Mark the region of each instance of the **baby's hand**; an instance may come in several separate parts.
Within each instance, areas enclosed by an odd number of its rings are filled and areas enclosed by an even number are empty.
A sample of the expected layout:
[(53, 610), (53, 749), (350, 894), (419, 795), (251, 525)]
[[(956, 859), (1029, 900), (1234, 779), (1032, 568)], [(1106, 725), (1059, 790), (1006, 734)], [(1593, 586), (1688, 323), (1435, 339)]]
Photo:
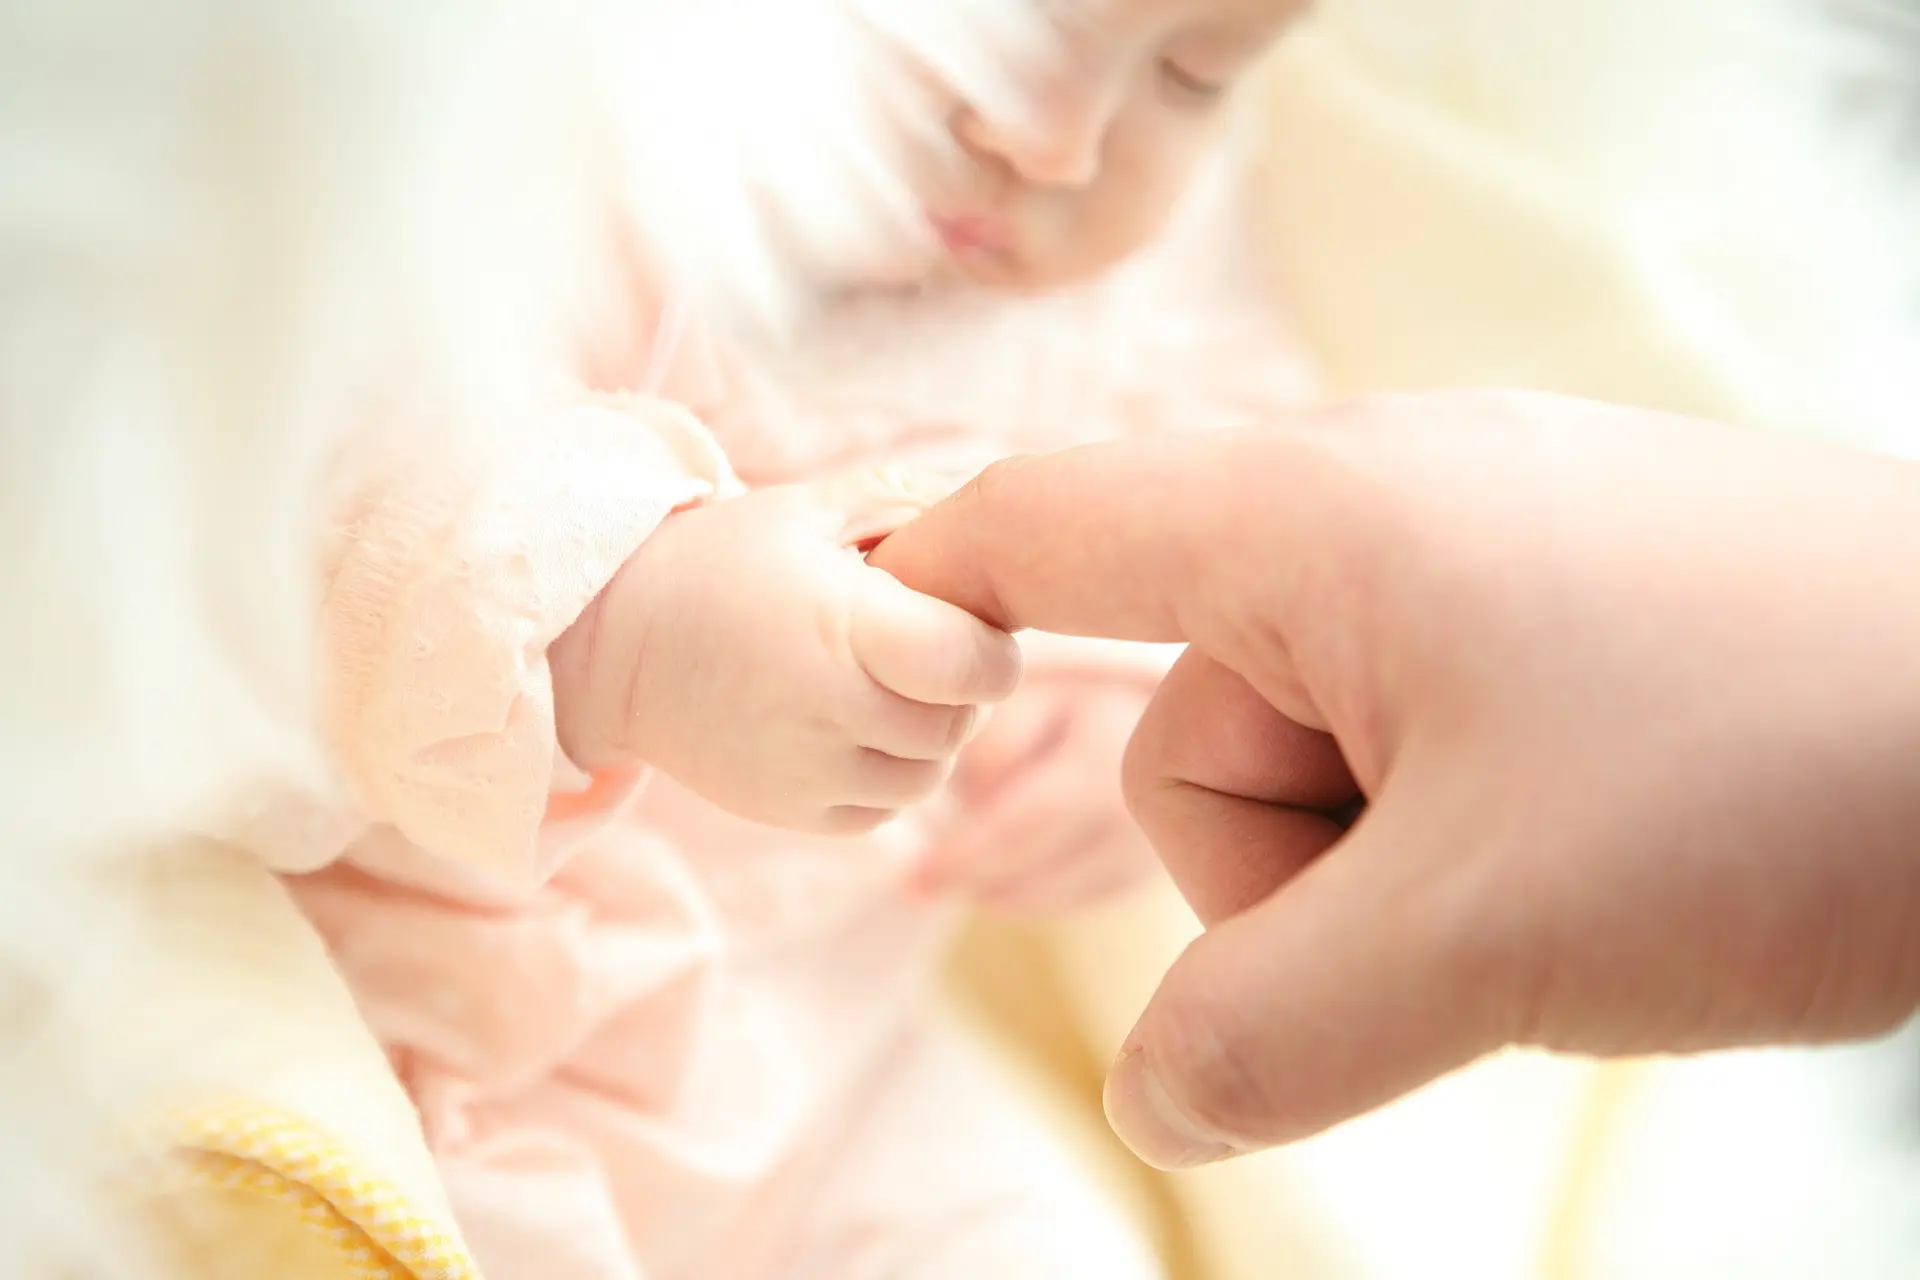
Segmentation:
[(912, 517), (927, 498), (885, 473), (862, 472), (828, 484), (770, 488), (676, 514), (662, 524), (551, 651), (561, 745), (575, 762), (588, 769), (644, 760), (736, 816), (794, 829), (845, 834), (870, 829), (939, 788), (980, 707), (1007, 697), (1019, 679), (1019, 653), (1011, 637), (951, 605), (911, 591), (865, 561), (849, 544)]
[(1151, 689), (1123, 681), (1067, 679), (1029, 686), (1003, 708), (961, 759), (954, 788), (965, 809), (959, 826), (920, 868), (919, 883), (929, 890), (957, 889), (996, 909), (1019, 915), (1055, 912), (1085, 906), (1133, 885), (1159, 867), (1152, 848), (1127, 812), (1121, 789), (1121, 766), (1127, 743), (1150, 697)]

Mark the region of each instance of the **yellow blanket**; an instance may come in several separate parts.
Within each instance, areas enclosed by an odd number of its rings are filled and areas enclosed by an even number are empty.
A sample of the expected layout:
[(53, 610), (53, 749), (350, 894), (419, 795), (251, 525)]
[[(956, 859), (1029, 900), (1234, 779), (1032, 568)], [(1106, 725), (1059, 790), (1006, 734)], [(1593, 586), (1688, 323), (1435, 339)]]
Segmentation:
[(134, 1096), (119, 1100), (110, 1118), (128, 1152), (115, 1193), (167, 1280), (479, 1280), (450, 1217), (414, 1111), (311, 930), (274, 878), (253, 859), (211, 845), (169, 850), (103, 889), (131, 923), (124, 979), (77, 1011), (89, 1067), (105, 1080), (150, 1082)]

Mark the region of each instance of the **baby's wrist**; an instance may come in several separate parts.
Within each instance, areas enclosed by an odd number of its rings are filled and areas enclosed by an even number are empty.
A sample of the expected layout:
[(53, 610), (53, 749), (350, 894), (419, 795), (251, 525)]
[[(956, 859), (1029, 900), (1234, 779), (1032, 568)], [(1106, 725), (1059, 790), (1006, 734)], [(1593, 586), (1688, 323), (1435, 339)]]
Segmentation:
[(599, 643), (605, 617), (607, 590), (594, 598), (578, 618), (548, 647), (547, 654), (553, 692), (555, 732), (560, 749), (579, 769), (590, 773), (626, 762), (624, 755), (617, 747), (617, 727), (606, 713), (602, 688), (606, 682), (604, 668), (607, 657)]
[(676, 526), (702, 510), (702, 504), (691, 504), (669, 512), (547, 650), (553, 690), (555, 725), (560, 747), (579, 767), (590, 772), (627, 766), (639, 761), (643, 727), (637, 719), (645, 707), (639, 686), (641, 657), (656, 667), (666, 656), (647, 643), (648, 618), (660, 609), (657, 597), (661, 584), (677, 580), (671, 547)]

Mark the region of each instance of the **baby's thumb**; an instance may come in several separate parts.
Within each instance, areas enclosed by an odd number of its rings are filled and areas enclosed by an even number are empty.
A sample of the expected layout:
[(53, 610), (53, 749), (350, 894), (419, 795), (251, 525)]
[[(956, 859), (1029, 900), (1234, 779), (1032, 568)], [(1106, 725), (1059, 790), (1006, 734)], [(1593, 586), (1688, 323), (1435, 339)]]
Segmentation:
[(1432, 873), (1431, 851), (1405, 845), (1422, 831), (1375, 806), (1351, 833), (1258, 906), (1219, 922), (1194, 942), (1172, 967), (1126, 1042), (1106, 1086), (1107, 1115), (1120, 1137), (1146, 1162), (1165, 1169), (1190, 1167), (1305, 1137), (1384, 1103), (1504, 1042), (1513, 984), (1488, 960), (1499, 951), (1444, 905), (1451, 898)]

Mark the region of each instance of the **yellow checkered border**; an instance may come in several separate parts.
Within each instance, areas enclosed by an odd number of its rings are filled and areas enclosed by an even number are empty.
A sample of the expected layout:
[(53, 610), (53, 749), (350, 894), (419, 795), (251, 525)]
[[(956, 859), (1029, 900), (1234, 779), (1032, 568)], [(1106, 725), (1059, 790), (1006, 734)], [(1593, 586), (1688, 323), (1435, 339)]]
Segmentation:
[(457, 1238), (415, 1211), (390, 1182), (357, 1169), (354, 1160), (337, 1140), (303, 1119), (260, 1104), (234, 1103), (179, 1112), (165, 1117), (156, 1130), (173, 1157), (167, 1163), (172, 1175), (191, 1187), (236, 1191), (270, 1202), (292, 1205), (305, 1223), (337, 1250), (345, 1273), (359, 1280), (481, 1280), (480, 1273)]

